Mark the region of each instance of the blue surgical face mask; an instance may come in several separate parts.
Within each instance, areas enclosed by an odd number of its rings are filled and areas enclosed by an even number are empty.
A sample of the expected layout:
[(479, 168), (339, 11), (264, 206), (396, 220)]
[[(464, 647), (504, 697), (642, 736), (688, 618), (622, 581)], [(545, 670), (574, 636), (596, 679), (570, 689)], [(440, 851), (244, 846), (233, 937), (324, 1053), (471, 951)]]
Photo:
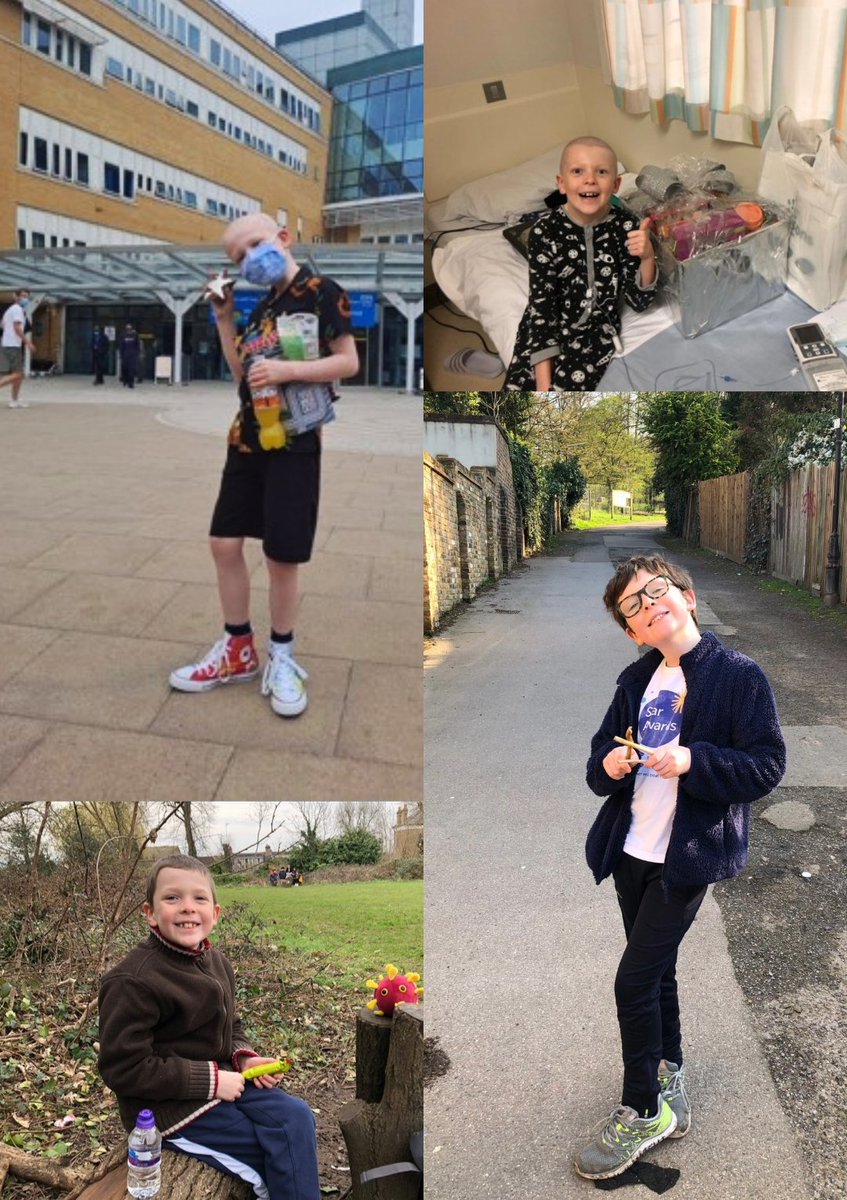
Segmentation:
[(288, 268), (288, 257), (275, 242), (268, 241), (260, 243), (249, 250), (241, 263), (241, 274), (248, 282), (257, 286), (268, 287), (273, 286), (283, 280)]
[(21, 297), (23, 298), (19, 298), (17, 302), (21, 308), (25, 310), (29, 307), (30, 299), (26, 297)]

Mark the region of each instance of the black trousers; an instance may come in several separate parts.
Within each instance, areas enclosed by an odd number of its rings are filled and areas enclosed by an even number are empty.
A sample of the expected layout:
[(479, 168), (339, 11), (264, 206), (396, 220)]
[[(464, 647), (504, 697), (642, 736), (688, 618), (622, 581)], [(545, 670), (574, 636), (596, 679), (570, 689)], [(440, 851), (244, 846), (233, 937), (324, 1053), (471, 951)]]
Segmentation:
[(622, 1103), (633, 1107), (641, 1115), (654, 1113), (658, 1094), (657, 1075), (660, 1058), (682, 1064), (681, 1033), (676, 970), (678, 947), (693, 921), (706, 894), (707, 887), (670, 887), (666, 896), (662, 883), (662, 864), (642, 861), (624, 853), (613, 875), (627, 938), (627, 945), (619, 965), (615, 982), (615, 995), (621, 1036), (624, 1071)]

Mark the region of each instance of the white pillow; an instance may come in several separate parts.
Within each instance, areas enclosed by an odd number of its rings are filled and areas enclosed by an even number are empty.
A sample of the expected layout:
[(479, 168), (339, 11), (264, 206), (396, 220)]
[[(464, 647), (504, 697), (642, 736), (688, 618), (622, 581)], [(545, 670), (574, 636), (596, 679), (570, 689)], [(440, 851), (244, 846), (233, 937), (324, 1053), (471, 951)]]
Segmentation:
[[(562, 150), (561, 144), (544, 154), (513, 167), (470, 182), (454, 190), (446, 200), (446, 215), (448, 219), (473, 218), (481, 222), (509, 223), (524, 213), (538, 211), (544, 208), (544, 198), (555, 188)], [(623, 175), (624, 167), (618, 162), (618, 172)]]

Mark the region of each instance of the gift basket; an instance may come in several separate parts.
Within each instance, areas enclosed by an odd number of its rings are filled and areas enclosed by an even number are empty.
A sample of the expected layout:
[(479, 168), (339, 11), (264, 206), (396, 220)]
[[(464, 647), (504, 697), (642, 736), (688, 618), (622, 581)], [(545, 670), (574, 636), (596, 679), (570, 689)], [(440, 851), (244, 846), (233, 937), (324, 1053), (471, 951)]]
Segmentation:
[(695, 337), (749, 311), (780, 295), (785, 289), (791, 220), (787, 207), (761, 196), (742, 192), (733, 174), (722, 165), (705, 159), (682, 156), (671, 160), (667, 169), (646, 165), (636, 179), (638, 191), (626, 202), (640, 217), (650, 216), (657, 245), (661, 287), (671, 300), (677, 325), (685, 337)]

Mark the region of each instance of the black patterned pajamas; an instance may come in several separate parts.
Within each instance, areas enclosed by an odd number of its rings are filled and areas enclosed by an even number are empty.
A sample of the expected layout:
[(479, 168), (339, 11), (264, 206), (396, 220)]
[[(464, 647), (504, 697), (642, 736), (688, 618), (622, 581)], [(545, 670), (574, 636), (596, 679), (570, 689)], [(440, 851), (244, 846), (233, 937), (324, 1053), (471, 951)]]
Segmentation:
[(519, 326), (513, 358), (506, 377), (507, 388), (529, 391), (536, 390), (534, 366), (543, 360), (553, 359), (552, 386), (567, 391), (596, 390), (615, 351), (615, 339), (621, 328), (620, 303), (622, 298), (637, 312), (647, 309), (656, 296), (656, 282), (646, 289), (639, 283), (641, 259), (629, 253), (626, 242), (628, 232), (639, 229), (638, 217), (623, 207), (613, 206), (602, 221), (585, 227), (573, 222), (563, 206), (542, 215), (531, 231), (528, 242), (529, 300)]

